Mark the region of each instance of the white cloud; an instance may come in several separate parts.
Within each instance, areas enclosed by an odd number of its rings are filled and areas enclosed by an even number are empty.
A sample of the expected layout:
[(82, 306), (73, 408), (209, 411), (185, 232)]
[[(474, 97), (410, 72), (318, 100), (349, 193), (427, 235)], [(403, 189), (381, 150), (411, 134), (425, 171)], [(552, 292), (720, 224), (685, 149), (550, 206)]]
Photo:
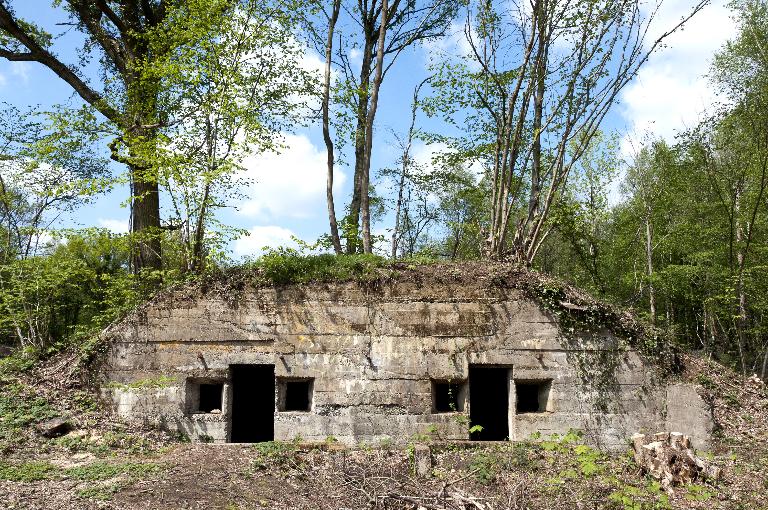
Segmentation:
[(441, 142), (430, 144), (426, 144), (422, 142), (417, 142), (412, 152), (413, 156), (412, 157), (416, 164), (425, 167), (431, 167), (434, 159), (437, 155), (448, 151), (448, 145)]
[[(299, 218), (303, 219), (316, 217), (319, 211), (325, 211), (326, 173), (326, 152), (315, 147), (305, 135), (289, 135), (284, 136), (285, 149), (279, 153), (268, 152), (250, 156), (243, 162), (246, 169), (246, 178), (250, 184), (243, 192), (248, 197), (239, 207), (241, 215), (265, 221), (287, 218)], [(334, 190), (339, 190), (346, 180), (345, 174), (337, 169), (335, 173)]]
[(14, 76), (18, 77), (23, 84), (27, 84), (29, 81), (29, 64), (25, 62), (12, 62), (11, 72)]
[(114, 233), (121, 234), (129, 232), (129, 224), (128, 220), (111, 219), (107, 218), (100, 218), (96, 221), (100, 227), (105, 228), (109, 230)]
[(297, 247), (297, 243), (291, 238), (295, 234), (290, 230), (283, 227), (272, 225), (267, 226), (254, 226), (248, 230), (248, 234), (238, 239), (234, 243), (233, 248), (235, 255), (240, 257), (247, 256), (257, 256), (263, 253), (265, 248), (273, 248), (282, 246), (289, 247)]
[[(413, 150), (413, 158), (417, 164), (425, 168), (431, 168), (435, 157), (440, 154), (448, 152), (450, 150), (447, 144), (440, 142), (431, 144), (418, 143)], [(481, 161), (473, 161), (467, 168), (472, 175), (474, 175), (476, 182), (480, 182), (486, 172)]]
[(7, 80), (5, 76), (2, 74), (0, 74), (0, 87), (2, 87), (6, 85), (7, 84)]
[[(438, 61), (473, 55), (472, 47), (466, 36), (466, 22), (461, 20), (453, 20), (445, 36), (436, 39), (430, 40), (423, 44), (425, 50), (428, 58)], [(479, 65), (473, 57), (466, 63), (471, 69), (475, 70), (479, 69)], [(472, 26), (472, 34), (473, 40), (477, 42), (479, 37)]]
[[(727, 40), (736, 34), (736, 26), (724, 1), (718, 0), (693, 17), (684, 28), (666, 39), (665, 46), (652, 56), (632, 83), (623, 91), (619, 110), (627, 121), (630, 134), (623, 140), (622, 147), (624, 155), (631, 156), (632, 139), (637, 140), (647, 131), (671, 141), (676, 132), (695, 126), (705, 111), (718, 100), (706, 77), (714, 54)], [(691, 7), (689, 2), (671, 2), (663, 5), (651, 25), (648, 38), (650, 42), (677, 24)], [(636, 140), (633, 146), (639, 146)]]

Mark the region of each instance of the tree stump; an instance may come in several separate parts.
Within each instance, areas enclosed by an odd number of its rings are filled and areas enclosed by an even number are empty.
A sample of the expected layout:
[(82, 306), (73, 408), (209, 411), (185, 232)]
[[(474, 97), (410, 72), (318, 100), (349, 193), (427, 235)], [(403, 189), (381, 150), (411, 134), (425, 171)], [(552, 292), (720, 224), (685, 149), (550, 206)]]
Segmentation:
[(721, 469), (708, 461), (696, 456), (691, 446), (690, 438), (679, 432), (664, 432), (651, 435), (633, 434), (632, 439), (635, 461), (647, 474), (660, 481), (663, 487), (668, 490), (673, 486), (686, 484), (705, 479), (715, 480), (719, 478), (721, 473)]

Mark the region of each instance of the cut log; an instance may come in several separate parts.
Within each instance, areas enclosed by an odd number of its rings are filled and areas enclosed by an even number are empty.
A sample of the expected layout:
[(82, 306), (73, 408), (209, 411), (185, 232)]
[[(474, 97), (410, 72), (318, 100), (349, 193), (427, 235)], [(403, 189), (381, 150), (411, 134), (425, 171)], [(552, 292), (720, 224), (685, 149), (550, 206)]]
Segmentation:
[(662, 486), (669, 490), (673, 486), (686, 484), (705, 479), (716, 480), (721, 476), (721, 469), (708, 461), (696, 456), (691, 446), (690, 438), (682, 433), (678, 432), (662, 432), (651, 435), (637, 434), (632, 435), (632, 443), (634, 451), (634, 459), (644, 472), (661, 482)]

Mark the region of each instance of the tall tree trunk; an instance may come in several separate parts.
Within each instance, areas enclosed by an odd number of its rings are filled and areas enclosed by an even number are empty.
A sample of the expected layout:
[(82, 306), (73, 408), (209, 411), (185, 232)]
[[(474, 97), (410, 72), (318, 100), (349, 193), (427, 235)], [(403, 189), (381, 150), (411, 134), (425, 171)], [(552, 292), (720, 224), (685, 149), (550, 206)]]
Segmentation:
[(204, 240), (204, 233), (205, 217), (207, 213), (207, 208), (210, 192), (210, 182), (206, 182), (199, 210), (194, 233), (193, 240), (191, 268), (193, 272), (201, 272), (204, 268), (204, 258), (203, 254)]
[(399, 238), (400, 220), (402, 204), (403, 200), (404, 188), (407, 172), (407, 163), (404, 159), (398, 186), (398, 193), (395, 211), (395, 223), (391, 239), (391, 257), (394, 261), (397, 257)]
[(373, 128), (377, 107), (379, 92), (383, 76), (384, 46), (388, 20), (388, 0), (382, 0), (381, 11), (381, 18), (377, 48), (376, 65), (369, 110), (366, 122), (366, 133), (364, 163), (361, 182), (361, 216), (363, 235), (363, 249), (365, 253), (372, 253), (372, 247), (370, 227), (370, 204), (369, 189), (371, 160), (373, 137)]
[(133, 195), (131, 209), (131, 231), (137, 236), (137, 243), (133, 255), (134, 271), (139, 272), (144, 269), (162, 269), (161, 237), (161, 226), (159, 212), (159, 188), (157, 179), (148, 178), (146, 169), (131, 166)]
[(366, 139), (366, 128), (369, 111), (369, 90), (371, 67), (373, 59), (372, 53), (374, 41), (370, 36), (374, 28), (371, 24), (366, 25), (365, 36), (365, 45), (363, 50), (360, 77), (360, 88), (357, 105), (357, 122), (355, 134), (355, 168), (353, 180), (353, 192), (345, 227), (346, 233), (346, 247), (347, 253), (357, 253), (359, 246), (360, 220), (363, 186), (363, 180)]
[[(542, 157), (541, 133), (543, 121), (548, 60), (549, 34), (547, 26), (549, 13), (547, 1), (539, 0), (534, 3), (534, 22), (536, 28), (532, 28), (531, 43), (535, 33), (536, 55), (533, 65), (533, 73), (531, 85), (535, 85), (535, 90), (532, 90), (533, 102), (533, 123), (531, 128), (533, 135), (532, 145), (530, 154), (532, 163), (527, 216), (518, 223), (513, 244), (513, 256), (518, 263), (529, 265), (531, 261), (528, 256), (528, 232), (532, 224), (540, 202), (542, 189), (541, 182)], [(496, 250), (495, 256), (500, 257), (504, 254), (505, 247), (506, 221), (502, 225), (503, 230), (498, 236), (500, 241)], [(527, 112), (527, 108), (523, 108), (523, 115)], [(524, 121), (521, 116), (518, 121)]]
[(646, 267), (648, 279), (649, 306), (651, 323), (655, 325), (656, 312), (655, 293), (652, 279), (653, 277), (653, 262), (652, 258), (653, 254), (652, 235), (653, 235), (652, 230), (651, 210), (647, 206), (646, 210), (645, 221), (645, 228), (646, 234), (645, 239)]
[(736, 252), (736, 274), (735, 296), (737, 303), (736, 327), (737, 339), (737, 343), (742, 371), (746, 376), (745, 343), (745, 332), (747, 320), (746, 295), (744, 289), (744, 280), (743, 276), (745, 264), (744, 241), (744, 233), (743, 226), (739, 218), (741, 207), (741, 197), (742, 191), (738, 189), (735, 195), (734, 212)]
[(323, 135), (327, 153), (327, 171), (326, 196), (331, 240), (336, 254), (341, 254), (342, 250), (338, 227), (333, 193), (335, 157), (333, 141), (330, 134), (329, 106), (333, 39), (335, 31), (335, 26), (339, 15), (341, 0), (334, 0), (332, 13), (329, 22), (325, 51), (326, 60), (324, 74), (322, 109)]
[(407, 140), (403, 152), (400, 178), (398, 184), (398, 193), (395, 211), (395, 224), (392, 236), (391, 245), (391, 259), (397, 258), (397, 254), (400, 234), (401, 214), (405, 183), (408, 177), (408, 173), (410, 166), (410, 152), (415, 132), (415, 127), (416, 115), (418, 108), (418, 98), (421, 87), (431, 79), (427, 78), (420, 83), (414, 90), (411, 108), (411, 122), (409, 127)]

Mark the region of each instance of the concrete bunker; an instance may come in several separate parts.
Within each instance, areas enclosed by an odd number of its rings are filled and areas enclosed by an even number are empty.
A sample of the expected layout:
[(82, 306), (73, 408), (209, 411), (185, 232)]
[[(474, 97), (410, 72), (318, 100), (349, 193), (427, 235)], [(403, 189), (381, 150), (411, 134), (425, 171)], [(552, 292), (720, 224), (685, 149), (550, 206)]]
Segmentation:
[[(684, 392), (687, 399), (696, 399), (696, 391), (680, 390), (628, 342), (606, 329), (576, 331), (564, 338), (557, 316), (509, 282), (501, 283), (482, 277), (410, 281), (391, 280), (374, 286), (357, 282), (247, 287), (234, 295), (183, 288), (148, 305), (104, 333), (110, 347), (102, 366), (103, 392), (122, 416), (182, 432), (194, 440), (221, 442), (251, 442), (277, 440), (325, 441), (329, 435), (344, 443), (406, 442), (416, 434), (434, 433), (444, 440), (522, 440), (536, 433), (543, 436), (575, 429), (584, 431), (586, 441), (608, 449), (624, 449), (632, 433), (665, 430), (694, 431), (694, 444), (706, 446), (711, 428), (703, 414), (669, 412), (679, 404), (671, 398)], [(164, 384), (134, 384), (151, 378)]]

